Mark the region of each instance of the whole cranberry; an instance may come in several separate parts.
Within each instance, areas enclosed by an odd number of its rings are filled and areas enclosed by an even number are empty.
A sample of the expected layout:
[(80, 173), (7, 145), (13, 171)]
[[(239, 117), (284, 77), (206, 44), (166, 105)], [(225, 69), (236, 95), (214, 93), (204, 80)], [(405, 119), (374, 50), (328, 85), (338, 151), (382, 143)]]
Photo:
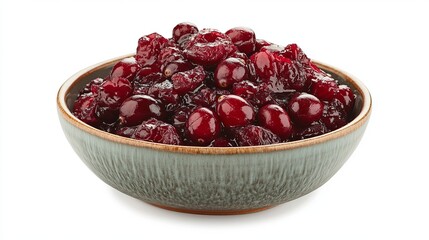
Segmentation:
[(198, 30), (197, 26), (192, 23), (187, 22), (184, 22), (177, 24), (173, 29), (172, 35), (175, 42), (178, 43), (179, 43), (180, 38), (186, 35), (199, 33), (198, 32)]
[(211, 110), (207, 108), (203, 107), (204, 108), (199, 108), (192, 112), (189, 117), (186, 123), (187, 134), (192, 141), (196, 144), (201, 145), (207, 145), (216, 138), (219, 134), (221, 129), (220, 122)]
[(236, 127), (245, 126), (249, 124), (254, 120), (255, 114), (253, 107), (244, 99), (236, 95), (227, 95), (219, 97), (216, 108), (216, 111), (219, 117), (223, 124), (227, 127)]
[(318, 122), (314, 122), (308, 126), (302, 127), (297, 126), (293, 134), (293, 139), (296, 140), (300, 140), (317, 136), (327, 133), (329, 130), (322, 121), (316, 121)]
[(284, 140), (287, 140), (291, 135), (293, 131), (292, 123), (288, 114), (283, 108), (278, 105), (274, 104), (268, 104), (259, 109), (258, 118), (259, 124), (263, 127), (268, 129), (278, 136)]
[(151, 33), (153, 34), (146, 35), (142, 37), (138, 40), (138, 46), (137, 48), (135, 57), (140, 67), (150, 66), (154, 64), (157, 60), (158, 55), (162, 48), (166, 47), (168, 44), (168, 40), (159, 34), (157, 33)]
[(266, 145), (270, 144), (279, 143), (280, 141), (279, 137), (271, 131), (260, 126), (251, 125), (247, 125), (247, 126), (240, 128), (234, 129), (233, 131), (236, 139), (239, 146), (247, 146)]
[(180, 101), (179, 95), (175, 92), (173, 88), (173, 84), (169, 80), (165, 80), (165, 81), (158, 83), (155, 84), (149, 87), (147, 94), (148, 95), (152, 97), (161, 101), (164, 106), (164, 109), (169, 112), (173, 111), (177, 108)]
[(227, 58), (219, 63), (217, 67), (214, 72), (215, 85), (220, 88), (229, 88), (235, 83), (243, 81), (247, 78), (247, 68), (245, 63), (242, 59), (234, 58)]
[(256, 75), (263, 81), (267, 82), (276, 77), (277, 69), (274, 59), (274, 56), (269, 52), (260, 52), (253, 54), (250, 58), (250, 60), (254, 67)]
[(317, 74), (316, 72), (316, 75), (317, 79), (313, 80), (310, 93), (317, 97), (318, 98), (323, 101), (330, 101), (334, 99), (338, 90), (338, 86), (337, 84), (332, 78), (323, 76), (323, 74)]
[(184, 48), (184, 53), (185, 57), (196, 64), (200, 64), (207, 67), (217, 64), (228, 56), (233, 52), (236, 51), (236, 48), (229, 38), (229, 37), (222, 33), (217, 30), (211, 29), (202, 29), (196, 34), (191, 37)]
[(110, 76), (112, 78), (116, 77), (120, 77), (128, 79), (130, 82), (133, 81), (136, 74), (140, 69), (134, 57), (131, 57), (123, 59), (122, 60), (115, 64), (113, 68), (112, 69)]
[(81, 95), (89, 93), (92, 93), (93, 96), (97, 95), (101, 84), (105, 81), (104, 80), (103, 78), (96, 78), (92, 80), (87, 84), (85, 86), (80, 92), (79, 94)]
[(302, 50), (297, 44), (293, 43), (286, 46), (282, 52), (281, 50), (281, 54), (286, 57), (294, 61), (297, 61), (305, 65), (309, 64), (310, 62), (310, 60), (305, 54)]
[(123, 101), (131, 95), (132, 91), (132, 87), (130, 82), (126, 78), (118, 77), (113, 77), (103, 82), (100, 86), (99, 92), (97, 96), (97, 104), (101, 107), (107, 107), (111, 109), (117, 109), (121, 105)]
[(137, 82), (143, 84), (152, 84), (160, 82), (164, 80), (165, 79), (160, 71), (160, 66), (155, 64), (153, 65), (141, 68), (136, 74), (133, 82)]
[(84, 122), (92, 126), (96, 126), (100, 123), (95, 113), (96, 106), (96, 102), (95, 97), (91, 94), (83, 94), (85, 95), (80, 95), (76, 100), (74, 104), (73, 110), (73, 114), (79, 119)]
[(183, 95), (184, 94), (193, 90), (202, 84), (206, 76), (204, 69), (202, 66), (198, 66), (193, 69), (183, 72), (179, 72), (174, 74), (171, 78), (173, 85), (174, 90), (179, 94)]
[(168, 63), (163, 66), (163, 70), (162, 70), (164, 77), (168, 78), (172, 76), (174, 74), (178, 72), (184, 72), (189, 70), (193, 68), (193, 65), (189, 62), (187, 60), (177, 59), (179, 60), (175, 60)]
[(181, 144), (181, 140), (175, 128), (171, 125), (167, 123), (161, 121), (154, 118), (152, 118), (143, 122), (139, 125), (135, 131), (134, 135), (132, 137), (136, 139), (165, 144), (177, 145)]
[(313, 122), (318, 121), (322, 117), (324, 106), (322, 102), (316, 97), (310, 94), (304, 93), (300, 93), (302, 94), (298, 94), (291, 98), (288, 104), (289, 113), (293, 121), (298, 125), (305, 126), (309, 125)]
[(134, 95), (124, 100), (124, 101), (119, 109), (119, 119), (122, 126), (134, 126), (139, 124), (145, 120), (152, 118), (162, 119), (164, 114), (163, 109), (158, 102), (158, 101), (151, 97), (146, 95)]
[(348, 86), (344, 85), (339, 85), (338, 88), (338, 90), (335, 96), (336, 100), (337, 99), (343, 104), (345, 109), (347, 113), (350, 113), (353, 108), (355, 100), (355, 96), (352, 90)]
[(256, 39), (254, 31), (251, 29), (243, 27), (238, 27), (230, 29), (226, 33), (226, 35), (229, 36), (232, 41), (237, 47), (239, 51), (244, 53), (248, 55), (250, 55), (255, 51), (256, 47)]
[(334, 99), (334, 100), (325, 103), (323, 114), (321, 119), (328, 129), (332, 131), (337, 129), (347, 124), (347, 115), (343, 104), (338, 99)]

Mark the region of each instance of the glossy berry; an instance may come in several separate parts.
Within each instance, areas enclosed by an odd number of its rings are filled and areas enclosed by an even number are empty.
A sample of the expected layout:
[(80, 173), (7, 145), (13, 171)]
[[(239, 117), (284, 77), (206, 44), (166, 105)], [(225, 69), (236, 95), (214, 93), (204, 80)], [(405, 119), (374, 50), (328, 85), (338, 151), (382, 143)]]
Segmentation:
[(247, 68), (244, 61), (242, 59), (234, 58), (227, 58), (219, 63), (217, 67), (214, 72), (215, 85), (220, 88), (230, 88), (235, 83), (237, 83), (247, 79)]
[(175, 60), (168, 63), (162, 68), (163, 75), (165, 78), (169, 78), (170, 77), (174, 74), (178, 72), (182, 72), (187, 71), (193, 68), (193, 65), (189, 62), (187, 60), (183, 60), (179, 59), (180, 60)]
[(90, 125), (94, 126), (98, 125), (99, 121), (95, 114), (96, 106), (96, 101), (93, 95), (89, 94), (85, 94), (87, 95), (80, 95), (76, 100), (73, 109), (73, 113), (77, 118), (86, 123)]
[(274, 59), (274, 57), (271, 53), (267, 52), (260, 52), (253, 54), (250, 58), (250, 60), (254, 67), (256, 75), (263, 81), (266, 82), (276, 77), (277, 69)]
[(259, 109), (258, 116), (258, 121), (261, 126), (268, 129), (281, 138), (285, 140), (289, 138), (293, 131), (292, 123), (289, 116), (285, 110), (281, 107), (277, 105), (273, 104), (268, 104)]
[(176, 25), (173, 29), (172, 35), (175, 42), (178, 43), (183, 36), (191, 34), (195, 34), (198, 33), (198, 29), (197, 26), (192, 23), (187, 22), (183, 22)]
[(128, 79), (129, 81), (133, 81), (136, 74), (140, 69), (134, 57), (130, 57), (121, 60), (113, 66), (110, 76), (111, 78), (120, 77)]
[(135, 126), (148, 119), (151, 118), (163, 119), (162, 118), (164, 114), (163, 109), (158, 102), (158, 101), (151, 97), (146, 95), (134, 95), (124, 100), (124, 101), (119, 109), (119, 118), (121, 125), (126, 126)]
[(137, 82), (143, 84), (152, 84), (156, 83), (161, 82), (165, 79), (163, 75), (160, 71), (161, 71), (159, 65), (151, 65), (153, 66), (149, 66), (141, 68), (136, 74), (133, 82)]
[(203, 83), (204, 80), (206, 75), (203, 66), (199, 66), (195, 68), (184, 72), (179, 72), (174, 74), (171, 78), (173, 85), (174, 90), (179, 94), (183, 95), (184, 94), (188, 92), (192, 91)]
[(324, 106), (322, 102), (316, 97), (310, 94), (305, 93), (301, 93), (296, 95), (289, 100), (288, 107), (289, 113), (291, 117), (295, 124), (303, 126), (307, 126), (313, 122), (317, 121), (322, 117)]
[(315, 80), (312, 84), (310, 93), (312, 94), (318, 98), (323, 101), (330, 101), (334, 99), (338, 90), (338, 87), (336, 83), (333, 79), (329, 78), (323, 78), (322, 76), (322, 78)]
[(166, 144), (177, 145), (181, 144), (181, 140), (175, 128), (171, 125), (167, 123), (158, 120), (154, 118), (148, 120), (141, 123), (137, 128), (134, 133), (133, 138), (137, 139), (142, 140), (153, 142)]
[(347, 113), (351, 112), (351, 111), (353, 108), (355, 100), (355, 97), (353, 91), (348, 86), (344, 85), (339, 85), (338, 88), (338, 90), (335, 96), (335, 98), (339, 100), (343, 105)]
[(123, 101), (131, 95), (132, 91), (132, 87), (130, 82), (126, 78), (116, 77), (110, 79), (103, 82), (100, 86), (99, 92), (97, 96), (97, 104), (101, 107), (107, 107), (111, 109), (117, 109), (121, 105)]
[(208, 145), (212, 141), (219, 135), (221, 128), (219, 121), (213, 112), (210, 109), (202, 107), (204, 108), (199, 108), (192, 112), (189, 117), (186, 123), (186, 129), (189, 137), (195, 144), (202, 145)]
[(232, 41), (237, 47), (239, 51), (244, 53), (248, 55), (252, 54), (255, 51), (256, 47), (256, 40), (254, 31), (248, 28), (241, 27), (237, 27), (231, 29), (226, 32), (226, 34)]
[(310, 125), (305, 127), (296, 127), (294, 132), (293, 135), (293, 139), (296, 140), (300, 140), (317, 136), (324, 134), (330, 131), (329, 130), (326, 126), (325, 126), (323, 122), (319, 121), (318, 122), (314, 122)]
[(172, 111), (176, 108), (177, 108), (180, 101), (179, 96), (174, 90), (173, 88), (173, 84), (169, 80), (165, 80), (165, 81), (155, 84), (149, 87), (147, 94), (148, 95), (156, 99), (161, 101), (164, 106), (165, 111)]
[(222, 33), (216, 30), (212, 29), (203, 29), (196, 34), (191, 37), (189, 41), (184, 48), (184, 54), (188, 59), (197, 64), (200, 64), (204, 66), (210, 66), (218, 63), (224, 59), (230, 54), (236, 50), (236, 48), (229, 38), (229, 37)]
[(347, 124), (347, 115), (343, 105), (339, 100), (335, 99), (330, 102), (326, 102), (324, 107), (322, 119), (321, 119), (328, 129), (332, 131), (337, 129)]
[(267, 46), (273, 44), (265, 40), (261, 39), (256, 39), (256, 47), (255, 51), (259, 52), (262, 47)]
[(216, 110), (219, 117), (223, 124), (227, 127), (238, 127), (247, 125), (254, 120), (255, 114), (253, 107), (244, 99), (236, 95), (226, 95), (219, 97), (217, 105)]
[(157, 60), (158, 55), (162, 48), (166, 47), (168, 44), (168, 40), (159, 34), (157, 33), (151, 33), (153, 34), (146, 35), (142, 37), (138, 40), (138, 45), (136, 51), (136, 55), (135, 57), (137, 62), (140, 66), (141, 67), (150, 66), (154, 64)]
[(234, 132), (235, 137), (239, 146), (247, 146), (266, 145), (270, 144), (279, 143), (280, 141), (279, 137), (273, 133), (271, 131), (260, 126), (252, 125), (247, 125), (247, 126), (233, 130)]
[(93, 96), (97, 95), (101, 84), (105, 81), (104, 80), (103, 78), (95, 78), (85, 85), (85, 86), (79, 93), (79, 95), (83, 95), (88, 93), (92, 93)]

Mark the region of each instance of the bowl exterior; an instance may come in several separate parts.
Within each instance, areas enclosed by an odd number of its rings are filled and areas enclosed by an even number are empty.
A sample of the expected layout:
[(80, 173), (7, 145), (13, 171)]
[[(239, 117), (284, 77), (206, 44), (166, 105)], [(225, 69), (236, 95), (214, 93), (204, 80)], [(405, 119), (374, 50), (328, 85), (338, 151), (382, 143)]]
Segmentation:
[(317, 143), (313, 145), (277, 151), (222, 155), (185, 153), (179, 153), (129, 145), (112, 141), (86, 132), (67, 121), (60, 112), (60, 121), (64, 132), (68, 140), (75, 151), (83, 161), (98, 177), (111, 186), (124, 193), (152, 204), (168, 208), (195, 211), (219, 212), (226, 211), (241, 211), (271, 207), (292, 200), (311, 192), (327, 182), (342, 166), (357, 146), (364, 133), (368, 120), (353, 131), (331, 140)]

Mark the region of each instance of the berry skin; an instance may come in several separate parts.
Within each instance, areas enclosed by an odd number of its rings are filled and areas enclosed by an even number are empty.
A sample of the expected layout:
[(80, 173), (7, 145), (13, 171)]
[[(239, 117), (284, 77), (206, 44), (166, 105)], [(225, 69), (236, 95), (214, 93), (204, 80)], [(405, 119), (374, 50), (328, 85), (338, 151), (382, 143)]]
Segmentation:
[(176, 43), (179, 43), (181, 38), (184, 36), (198, 33), (198, 29), (197, 26), (192, 23), (186, 22), (185, 22), (177, 24), (173, 29), (173, 33), (172, 34), (173, 38)]
[(244, 61), (242, 59), (234, 58), (227, 58), (218, 64), (214, 74), (215, 85), (220, 88), (230, 88), (235, 83), (241, 82), (247, 78), (247, 68)]
[(134, 133), (132, 137), (136, 139), (165, 144), (177, 145), (181, 144), (181, 140), (175, 128), (171, 125), (153, 118), (148, 120), (141, 123), (137, 128)]
[(86, 94), (84, 95), (80, 95), (75, 102), (73, 110), (73, 114), (79, 119), (84, 122), (92, 126), (96, 126), (100, 123), (95, 113), (96, 107), (96, 101), (93, 95), (91, 94)]
[(133, 57), (129, 57), (131, 58), (127, 58), (123, 59), (117, 63), (116, 63), (112, 69), (110, 76), (111, 78), (120, 77), (128, 79), (131, 83), (133, 80), (140, 68), (137, 63), (135, 58)]
[(347, 115), (343, 105), (338, 99), (335, 99), (330, 102), (326, 102), (325, 105), (323, 112), (322, 121), (326, 126), (328, 129), (332, 131), (337, 129), (347, 124)]
[(102, 78), (96, 78), (92, 80), (87, 84), (85, 86), (80, 92), (79, 95), (83, 95), (88, 93), (92, 93), (92, 95), (96, 96), (98, 93), (100, 86), (104, 81), (104, 79)]
[(293, 140), (300, 140), (317, 136), (327, 133), (329, 130), (324, 124), (322, 121), (317, 121), (319, 122), (314, 122), (310, 125), (305, 127), (299, 127), (295, 128), (295, 130), (293, 134)]
[(168, 45), (168, 40), (159, 34), (157, 33), (151, 33), (153, 34), (146, 35), (142, 37), (138, 40), (138, 44), (135, 57), (137, 62), (140, 66), (141, 67), (150, 66), (154, 64), (157, 60), (158, 55), (161, 50), (162, 49)]
[(107, 107), (113, 110), (119, 108), (123, 101), (131, 95), (132, 91), (132, 87), (130, 82), (126, 78), (117, 77), (104, 81), (101, 85), (97, 97), (97, 102), (100, 107)]
[(279, 143), (280, 141), (279, 137), (273, 133), (269, 130), (259, 126), (252, 125), (248, 125), (242, 128), (234, 129), (234, 134), (236, 139), (239, 146), (249, 146), (266, 145), (270, 144)]
[(289, 116), (285, 110), (279, 106), (274, 104), (269, 104), (264, 106), (259, 110), (258, 115), (258, 119), (259, 123), (262, 127), (266, 128), (274, 133), (284, 140), (289, 139), (292, 134), (293, 130), (292, 124)]
[(308, 126), (313, 122), (317, 121), (321, 118), (323, 113), (324, 105), (318, 98), (310, 94), (304, 93), (300, 93), (302, 94), (298, 94), (291, 98), (288, 104), (289, 113), (295, 124), (303, 126)]
[(204, 108), (199, 108), (192, 112), (189, 117), (186, 123), (186, 129), (189, 137), (195, 144), (202, 145), (208, 145), (212, 141), (219, 135), (221, 127), (218, 119), (210, 109), (202, 107)]
[(134, 126), (139, 124), (145, 120), (152, 118), (162, 119), (164, 114), (163, 109), (157, 101), (153, 98), (149, 96), (145, 95), (133, 95), (124, 101), (119, 109), (119, 119), (122, 126)]
[(248, 55), (250, 55), (255, 51), (256, 47), (256, 40), (254, 31), (248, 28), (241, 27), (237, 27), (231, 29), (226, 32), (226, 34), (232, 41), (237, 47), (239, 51), (244, 53)]
[(179, 72), (174, 74), (171, 78), (175, 92), (182, 95), (193, 90), (202, 84), (206, 76), (203, 66), (199, 66), (195, 68), (184, 72)]
[(185, 57), (195, 63), (208, 67), (214, 65), (218, 63), (224, 59), (236, 50), (235, 45), (231, 41), (228, 36), (216, 30), (212, 29), (203, 29), (196, 34), (191, 37), (184, 48), (184, 53)]
[(339, 85), (338, 88), (338, 90), (335, 96), (335, 98), (339, 100), (343, 105), (347, 113), (350, 113), (353, 108), (355, 100), (355, 97), (353, 92), (348, 86), (344, 85)]
[(326, 75), (325, 77), (323, 73), (317, 73), (315, 74), (316, 78), (312, 84), (310, 93), (318, 98), (323, 101), (330, 101), (334, 99), (338, 91), (338, 87), (336, 82), (331, 78), (327, 76)]
[(216, 111), (219, 117), (223, 124), (227, 127), (240, 127), (245, 126), (249, 124), (254, 120), (255, 114), (253, 107), (244, 99), (236, 95), (227, 95), (219, 97), (216, 108)]

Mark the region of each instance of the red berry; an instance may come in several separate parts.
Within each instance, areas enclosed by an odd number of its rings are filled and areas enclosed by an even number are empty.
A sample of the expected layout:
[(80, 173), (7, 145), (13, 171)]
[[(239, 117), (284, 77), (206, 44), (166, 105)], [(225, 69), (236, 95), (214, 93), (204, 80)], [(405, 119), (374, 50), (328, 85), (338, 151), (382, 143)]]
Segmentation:
[(347, 115), (343, 105), (338, 99), (335, 99), (330, 102), (325, 102), (325, 106), (323, 112), (322, 120), (323, 122), (330, 131), (335, 130), (347, 124)]
[(134, 133), (133, 138), (152, 142), (168, 144), (177, 145), (181, 144), (181, 140), (175, 128), (171, 125), (153, 118), (148, 120), (141, 123), (137, 128)]
[(160, 73), (160, 69), (159, 65), (154, 64), (154, 65), (141, 68), (136, 74), (134, 80), (134, 82), (137, 82), (143, 84), (151, 84), (160, 82), (164, 80), (164, 78), (161, 72)]
[(244, 53), (248, 55), (252, 54), (255, 51), (256, 47), (256, 40), (254, 31), (248, 28), (241, 27), (237, 27), (231, 29), (226, 32), (226, 34), (232, 41), (237, 47), (239, 51)]
[(141, 67), (150, 66), (154, 64), (157, 60), (158, 55), (162, 48), (166, 47), (168, 44), (168, 40), (159, 34), (157, 33), (151, 33), (153, 34), (146, 35), (140, 38), (138, 42), (138, 45), (135, 58), (136, 58), (137, 62)]
[(284, 140), (288, 139), (291, 135), (293, 131), (292, 123), (286, 111), (281, 107), (277, 105), (273, 104), (269, 104), (264, 106), (259, 110), (258, 114), (258, 118), (259, 124), (263, 127), (268, 129), (277, 135)]
[(272, 43), (265, 41), (267, 40), (260, 39), (256, 39), (256, 47), (255, 51), (259, 52), (262, 47), (267, 46), (272, 44)]
[(338, 90), (338, 87), (335, 81), (324, 73), (315, 73), (316, 79), (314, 79), (312, 84), (310, 93), (317, 97), (318, 98), (323, 101), (330, 101), (334, 99)]
[(163, 109), (157, 101), (153, 98), (149, 96), (145, 95), (133, 95), (124, 101), (119, 109), (119, 118), (122, 126), (134, 126), (139, 124), (145, 120), (151, 118), (155, 118), (160, 119), (164, 116)]
[(223, 137), (218, 137), (220, 138), (217, 138), (211, 142), (209, 146), (212, 147), (232, 147), (236, 145), (232, 141), (228, 139)]
[(179, 72), (174, 74), (171, 78), (173, 85), (174, 90), (179, 94), (183, 95), (184, 94), (193, 90), (202, 84), (206, 76), (204, 69), (202, 66), (197, 66), (196, 68), (183, 72)]
[(137, 126), (133, 126), (131, 127), (123, 127), (116, 130), (115, 134), (122, 136), (131, 138), (134, 134), (137, 128)]
[(110, 79), (103, 82), (100, 86), (99, 92), (97, 96), (97, 102), (100, 107), (107, 107), (111, 109), (117, 109), (122, 103), (126, 98), (130, 96), (132, 92), (132, 88), (130, 82), (125, 78), (115, 77)]
[(300, 93), (302, 94), (298, 94), (291, 98), (288, 104), (289, 113), (294, 122), (295, 123), (302, 126), (306, 126), (312, 123), (319, 120), (322, 116), (324, 107), (322, 102), (316, 97), (310, 94), (304, 93)]
[(344, 85), (339, 85), (338, 88), (338, 90), (335, 96), (335, 98), (339, 100), (344, 106), (345, 109), (347, 113), (350, 113), (353, 108), (355, 100), (355, 97), (353, 92), (348, 86)]
[(222, 33), (216, 30), (212, 29), (203, 29), (196, 34), (192, 36), (184, 48), (184, 54), (188, 59), (197, 64), (200, 64), (204, 66), (210, 66), (218, 63), (224, 59), (230, 54), (236, 50), (236, 48), (229, 38), (229, 37)]
[(300, 127), (298, 126), (295, 130), (293, 134), (293, 139), (296, 140), (300, 140), (317, 136), (324, 134), (330, 131), (329, 130), (326, 126), (325, 126), (323, 122), (317, 121), (319, 122), (314, 122), (310, 125), (305, 127)]
[(244, 99), (238, 96), (234, 95), (227, 95), (219, 97), (217, 105), (216, 110), (219, 117), (223, 124), (227, 127), (238, 127), (247, 125), (253, 121), (255, 114), (253, 107)]
[(177, 24), (173, 29), (173, 33), (172, 34), (173, 38), (176, 43), (179, 43), (179, 41), (182, 37), (190, 34), (194, 34), (198, 33), (198, 28), (192, 23), (186, 22), (185, 22)]
[(96, 102), (94, 96), (91, 94), (83, 94), (85, 95), (80, 95), (76, 100), (74, 104), (73, 111), (73, 113), (77, 118), (86, 123), (93, 126), (97, 126), (99, 122), (98, 118), (96, 116), (95, 112), (96, 106)]
[(133, 81), (136, 74), (140, 69), (134, 57), (131, 57), (123, 59), (122, 60), (115, 64), (113, 68), (112, 69), (110, 76), (112, 78), (116, 77), (120, 77), (128, 79), (129, 81)]
[(274, 57), (271, 53), (267, 52), (260, 52), (253, 54), (250, 58), (250, 60), (254, 67), (256, 75), (263, 81), (267, 82), (276, 77), (277, 69), (274, 59)]
[(247, 69), (245, 63), (242, 59), (234, 58), (227, 58), (219, 63), (214, 73), (214, 78), (216, 86), (220, 88), (230, 88), (235, 83), (241, 82), (247, 78)]
[(247, 146), (266, 145), (270, 144), (279, 143), (280, 141), (279, 137), (273, 133), (269, 130), (259, 126), (251, 125), (247, 125), (247, 126), (233, 130), (234, 134), (235, 137), (239, 146)]
[(97, 95), (101, 84), (105, 81), (104, 80), (103, 78), (96, 78), (92, 80), (87, 84), (85, 86), (79, 93), (79, 95), (87, 94), (88, 93), (92, 93), (93, 96)]
[(199, 108), (192, 112), (189, 117), (186, 123), (186, 129), (189, 137), (195, 144), (202, 145), (208, 145), (212, 141), (219, 135), (221, 127), (218, 119), (210, 109), (202, 107), (204, 108)]

